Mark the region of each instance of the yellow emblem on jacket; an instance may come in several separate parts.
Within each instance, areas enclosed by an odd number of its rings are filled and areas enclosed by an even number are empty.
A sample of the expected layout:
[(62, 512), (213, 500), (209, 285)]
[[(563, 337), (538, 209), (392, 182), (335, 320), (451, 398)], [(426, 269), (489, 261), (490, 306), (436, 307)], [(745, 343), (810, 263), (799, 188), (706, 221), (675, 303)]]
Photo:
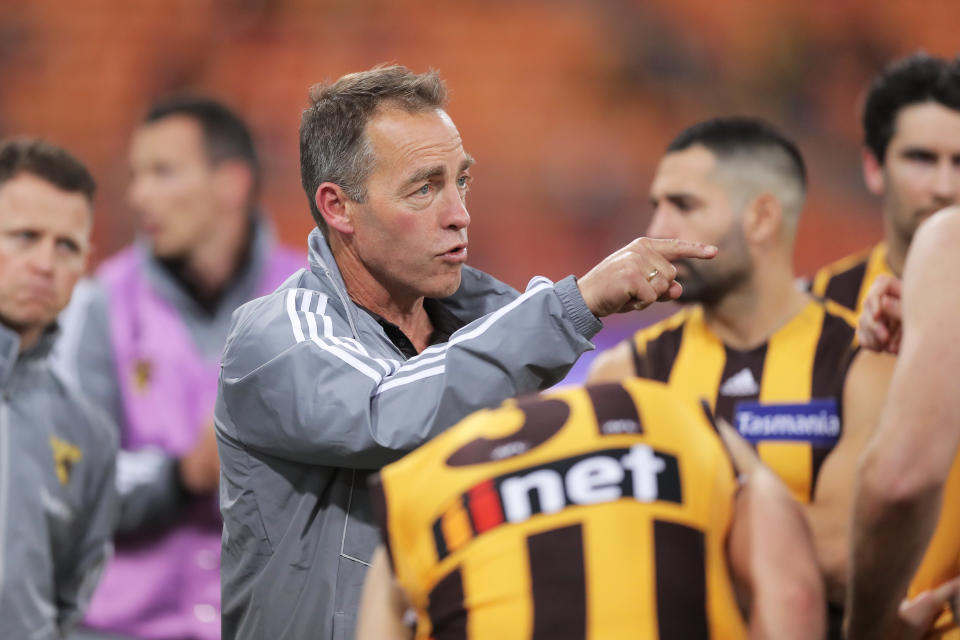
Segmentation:
[(140, 358), (134, 362), (133, 371), (133, 378), (134, 388), (140, 392), (145, 391), (150, 381), (152, 373), (152, 363), (148, 360)]
[(61, 484), (65, 485), (68, 483), (71, 470), (76, 463), (82, 459), (82, 453), (79, 448), (54, 436), (50, 436), (50, 440), (57, 476)]

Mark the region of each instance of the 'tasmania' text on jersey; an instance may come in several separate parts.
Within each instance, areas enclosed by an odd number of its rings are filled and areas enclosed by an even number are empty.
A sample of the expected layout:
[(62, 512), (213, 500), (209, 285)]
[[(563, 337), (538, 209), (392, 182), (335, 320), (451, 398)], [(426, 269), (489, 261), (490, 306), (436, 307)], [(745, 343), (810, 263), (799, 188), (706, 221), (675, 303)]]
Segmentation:
[(767, 342), (749, 351), (741, 351), (728, 347), (707, 327), (702, 306), (691, 306), (659, 323), (637, 332), (632, 339), (635, 372), (638, 376), (667, 383), (674, 388), (708, 400), (718, 416), (730, 421), (745, 438), (754, 443), (761, 458), (784, 480), (794, 497), (805, 503), (812, 498), (819, 469), (841, 435), (842, 388), (847, 369), (855, 349), (855, 329), (834, 303), (811, 300), (804, 309), (773, 334)]
[(375, 484), (396, 575), (418, 612), (417, 638), (525, 640), (660, 638), (741, 638), (746, 631), (733, 594), (725, 553), (735, 490), (734, 467), (696, 402), (657, 383), (632, 379), (623, 382), (565, 391), (505, 404), (502, 408), (475, 414), (382, 472)]

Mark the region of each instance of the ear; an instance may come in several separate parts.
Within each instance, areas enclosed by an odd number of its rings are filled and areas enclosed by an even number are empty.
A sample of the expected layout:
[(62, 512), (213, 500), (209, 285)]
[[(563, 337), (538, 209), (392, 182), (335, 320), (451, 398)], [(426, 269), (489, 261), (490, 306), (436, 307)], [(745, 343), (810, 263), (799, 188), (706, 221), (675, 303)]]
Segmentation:
[(862, 166), (865, 183), (869, 191), (873, 194), (879, 196), (883, 196), (885, 189), (885, 176), (883, 166), (870, 149), (864, 148), (862, 151)]
[(339, 185), (329, 182), (323, 182), (318, 188), (314, 197), (314, 201), (318, 210), (327, 224), (328, 228), (333, 229), (343, 234), (351, 234), (355, 231), (349, 205), (351, 201)]
[(253, 185), (253, 174), (249, 166), (241, 161), (233, 160), (225, 160), (218, 164), (214, 171), (214, 180), (217, 196), (221, 202), (232, 209), (237, 208), (246, 210)]
[(764, 192), (755, 197), (747, 207), (744, 213), (744, 233), (747, 238), (756, 243), (768, 242), (773, 239), (778, 239), (782, 231), (784, 223), (783, 218), (784, 214), (781, 202), (772, 193)]

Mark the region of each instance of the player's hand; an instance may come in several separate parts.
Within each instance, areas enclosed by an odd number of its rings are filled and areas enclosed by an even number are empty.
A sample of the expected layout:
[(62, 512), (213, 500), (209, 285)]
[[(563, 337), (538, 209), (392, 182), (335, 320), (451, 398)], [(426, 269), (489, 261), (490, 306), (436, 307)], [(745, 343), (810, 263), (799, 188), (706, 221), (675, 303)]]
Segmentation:
[(901, 281), (893, 276), (881, 275), (876, 278), (864, 301), (864, 307), (858, 323), (858, 338), (863, 347), (872, 350), (882, 352), (898, 353), (901, 339)]
[(682, 293), (682, 287), (675, 279), (677, 271), (671, 262), (684, 258), (711, 259), (717, 254), (716, 246), (673, 239), (638, 238), (625, 247), (610, 255), (577, 281), (587, 307), (598, 317), (645, 308), (654, 302), (676, 299)]
[(903, 601), (900, 606), (897, 624), (887, 636), (887, 640), (916, 640), (929, 637), (928, 633), (936, 620), (946, 605), (955, 606), (957, 600), (960, 595), (960, 576), (943, 584), (936, 588), (919, 594), (912, 599)]

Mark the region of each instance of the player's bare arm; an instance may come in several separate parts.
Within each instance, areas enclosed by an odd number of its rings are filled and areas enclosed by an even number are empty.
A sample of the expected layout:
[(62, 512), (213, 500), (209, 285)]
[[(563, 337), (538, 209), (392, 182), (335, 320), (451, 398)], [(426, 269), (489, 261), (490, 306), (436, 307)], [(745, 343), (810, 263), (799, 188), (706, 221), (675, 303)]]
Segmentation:
[(799, 505), (790, 496), (786, 488), (772, 471), (758, 463), (749, 474), (737, 497), (728, 546), (731, 568), (736, 579), (749, 596), (750, 636), (756, 639), (807, 640), (824, 637), (826, 627), (823, 583), (817, 565), (811, 533)]
[(805, 509), (812, 529), (819, 564), (826, 582), (828, 600), (838, 604), (843, 604), (848, 577), (850, 525), (857, 461), (862, 453), (879, 420), (882, 404), (878, 399), (883, 397), (889, 384), (895, 362), (891, 355), (861, 350), (856, 356), (848, 372), (843, 390), (844, 424), (841, 438), (824, 462), (818, 478), (813, 500)]
[(953, 338), (960, 309), (960, 295), (956, 294), (956, 275), (960, 269), (960, 256), (955, 249), (960, 239), (960, 210), (953, 208), (932, 217), (916, 234), (907, 261), (902, 288), (903, 336), (898, 360), (880, 423), (860, 463), (854, 513), (851, 587), (848, 594), (848, 630), (850, 639), (879, 638), (895, 627), (898, 607), (937, 522), (944, 483), (960, 445), (960, 404), (957, 400), (955, 374), (960, 366), (960, 346)]
[(633, 361), (632, 349), (629, 342), (621, 342), (621, 343), (597, 355), (591, 364), (587, 380), (589, 384), (612, 382), (618, 382), (624, 378), (635, 375)]

